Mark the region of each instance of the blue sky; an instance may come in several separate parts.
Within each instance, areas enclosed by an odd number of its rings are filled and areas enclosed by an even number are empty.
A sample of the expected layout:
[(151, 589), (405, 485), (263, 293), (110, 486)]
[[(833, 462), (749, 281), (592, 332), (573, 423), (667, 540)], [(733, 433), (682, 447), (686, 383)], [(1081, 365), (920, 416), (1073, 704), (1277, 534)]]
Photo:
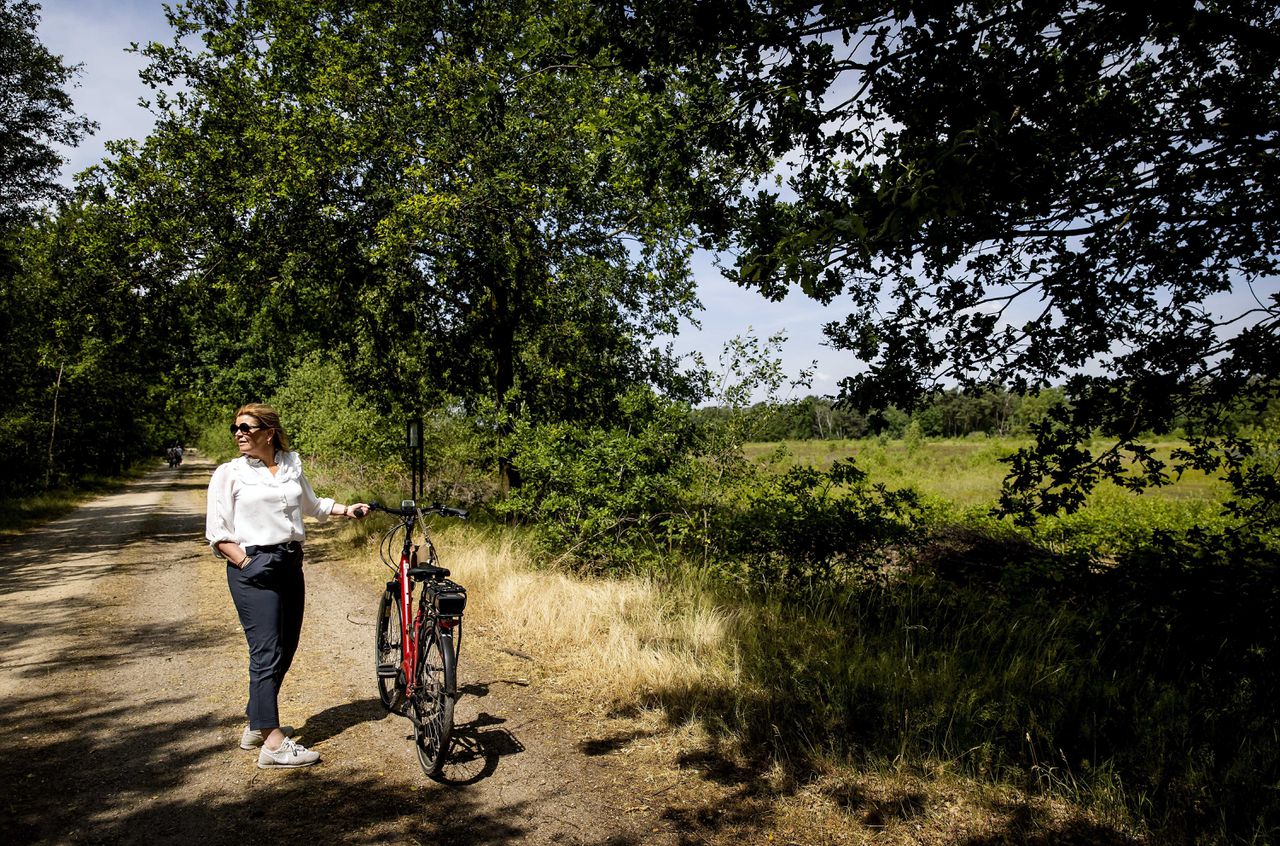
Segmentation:
[[(139, 56), (126, 52), (131, 42), (168, 41), (171, 33), (164, 16), (162, 0), (41, 0), (40, 40), (53, 52), (61, 55), (68, 64), (83, 64), (79, 87), (72, 91), (78, 110), (100, 124), (99, 131), (76, 148), (65, 150), (64, 181), (104, 158), (106, 140), (144, 137), (153, 125), (153, 118), (137, 101), (150, 93), (137, 76), (143, 64)], [(781, 352), (784, 371), (793, 376), (817, 361), (812, 393), (834, 394), (839, 379), (852, 372), (852, 359), (823, 345), (822, 324), (843, 317), (840, 308), (825, 308), (801, 295), (792, 295), (780, 303), (771, 303), (754, 292), (742, 290), (724, 280), (708, 255), (699, 255), (694, 266), (704, 310), (700, 317), (701, 329), (686, 325), (674, 342), (679, 353), (700, 352), (713, 368), (726, 341), (749, 332), (762, 339), (783, 330), (789, 337)]]

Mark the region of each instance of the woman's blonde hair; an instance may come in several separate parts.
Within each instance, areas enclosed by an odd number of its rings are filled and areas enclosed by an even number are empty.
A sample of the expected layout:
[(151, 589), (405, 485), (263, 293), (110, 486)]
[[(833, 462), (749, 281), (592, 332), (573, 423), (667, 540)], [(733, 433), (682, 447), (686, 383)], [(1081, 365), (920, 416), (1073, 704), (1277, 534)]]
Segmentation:
[(237, 411), (235, 417), (248, 416), (255, 418), (259, 424), (273, 430), (272, 444), (274, 448), (280, 451), (289, 451), (289, 445), (288, 436), (281, 424), (279, 414), (274, 408), (268, 405), (259, 403), (251, 403), (241, 406)]

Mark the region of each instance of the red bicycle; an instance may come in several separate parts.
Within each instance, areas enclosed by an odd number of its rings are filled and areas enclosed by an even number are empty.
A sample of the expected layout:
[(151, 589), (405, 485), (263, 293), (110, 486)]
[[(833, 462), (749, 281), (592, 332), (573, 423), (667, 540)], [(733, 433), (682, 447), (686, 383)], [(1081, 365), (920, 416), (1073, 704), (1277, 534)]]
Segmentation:
[[(466, 603), (466, 589), (449, 579), (450, 571), (438, 565), (437, 553), (425, 527), (424, 517), (431, 514), (465, 519), (468, 512), (435, 504), (423, 509), (413, 500), (404, 500), (397, 509), (371, 502), (370, 508), (400, 517), (400, 522), (385, 534), (380, 544), (380, 559), (397, 575), (387, 583), (379, 604), (376, 627), (376, 676), (380, 702), (387, 710), (408, 718), (414, 725), (417, 757), (425, 773), (432, 778), (439, 776), (449, 749), (457, 691), (456, 671), (460, 654), (462, 618)], [(419, 549), (426, 547), (426, 564), (419, 564)], [(422, 544), (414, 544), (415, 529), (420, 532)], [(401, 535), (400, 551), (397, 560), (394, 546)]]

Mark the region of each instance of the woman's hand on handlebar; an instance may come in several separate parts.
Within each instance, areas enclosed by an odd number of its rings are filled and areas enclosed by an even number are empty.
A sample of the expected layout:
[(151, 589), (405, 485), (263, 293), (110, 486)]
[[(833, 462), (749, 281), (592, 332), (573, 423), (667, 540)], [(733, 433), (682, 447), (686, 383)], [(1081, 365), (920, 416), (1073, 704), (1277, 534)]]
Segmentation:
[(399, 507), (389, 507), (377, 502), (367, 504), (361, 503), (366, 512), (371, 511), (378, 511), (406, 518), (421, 514), (429, 515), (436, 514), (464, 519), (468, 518), (468, 510), (446, 507), (437, 503), (429, 506), (424, 506), (412, 500), (402, 500)]
[(356, 503), (345, 506), (345, 516), (351, 519), (362, 519), (368, 514), (371, 509), (370, 505), (366, 503)]

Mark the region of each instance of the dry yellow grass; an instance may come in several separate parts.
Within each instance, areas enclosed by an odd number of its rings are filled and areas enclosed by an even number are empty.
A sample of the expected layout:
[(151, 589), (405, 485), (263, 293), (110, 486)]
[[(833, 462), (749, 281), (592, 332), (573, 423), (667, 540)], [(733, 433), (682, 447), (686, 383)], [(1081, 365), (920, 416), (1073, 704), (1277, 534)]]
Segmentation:
[(442, 559), (469, 592), (469, 615), (487, 620), (506, 641), (517, 645), (560, 673), (566, 682), (598, 702), (614, 707), (644, 700), (647, 691), (661, 689), (668, 692), (736, 684), (732, 645), (727, 636), (730, 613), (696, 590), (677, 595), (646, 578), (588, 579), (532, 568), (529, 557), (510, 536), (494, 538), (466, 528), (454, 528), (437, 539)]
[[(530, 671), (541, 676), (544, 692), (559, 691), (561, 700), (590, 724), (592, 736), (618, 740), (613, 754), (625, 755), (631, 775), (646, 788), (636, 795), (636, 808), (659, 806), (696, 841), (721, 846), (746, 842), (809, 844), (915, 844), (933, 846), (980, 842), (1017, 842), (1029, 838), (1137, 846), (1143, 842), (1122, 820), (1105, 820), (1056, 797), (1029, 795), (1014, 787), (973, 780), (956, 772), (944, 762), (913, 766), (900, 762), (872, 768), (834, 760), (810, 762), (819, 768), (798, 782), (792, 772), (722, 733), (713, 735), (694, 718), (676, 725), (661, 708), (645, 707), (648, 691), (663, 690), (665, 702), (684, 690), (695, 707), (698, 691), (727, 690), (743, 683), (732, 638), (735, 615), (693, 584), (674, 590), (643, 578), (596, 579), (537, 569), (514, 536), (454, 524), (434, 537), (442, 562), (469, 591), (468, 619), (489, 638), (534, 657)], [(353, 530), (354, 565), (384, 575), (373, 544), (362, 543)]]

